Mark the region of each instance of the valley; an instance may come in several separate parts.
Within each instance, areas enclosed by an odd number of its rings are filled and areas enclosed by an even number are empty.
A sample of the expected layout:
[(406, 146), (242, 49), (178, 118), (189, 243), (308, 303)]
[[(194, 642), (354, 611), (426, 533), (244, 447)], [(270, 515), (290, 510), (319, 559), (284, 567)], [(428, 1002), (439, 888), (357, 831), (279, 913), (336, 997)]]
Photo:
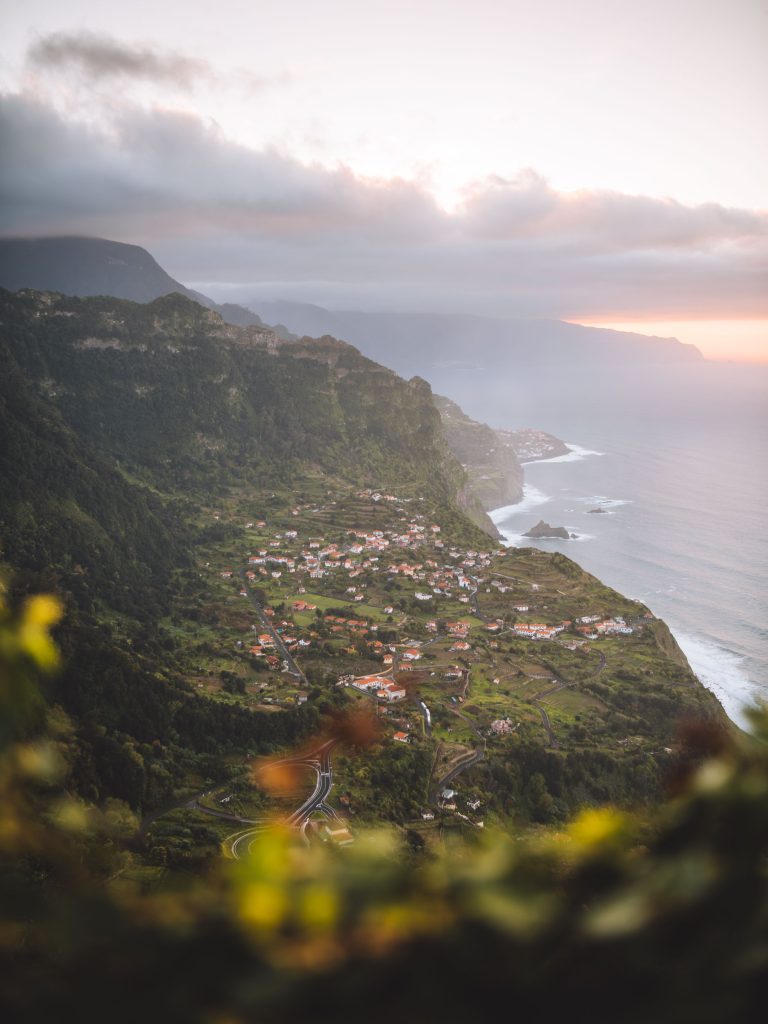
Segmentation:
[(405, 381), (334, 338), (289, 340), (261, 325), (237, 328), (180, 294), (140, 305), (118, 299), (3, 292), (0, 340), (6, 359), (2, 413), (8, 443), (0, 459), (0, 512), (6, 565), (19, 595), (52, 588), (68, 607), (59, 635), (67, 660), (53, 698), (72, 789), (90, 801), (118, 800), (151, 823), (142, 832), (144, 870), (191, 869), (217, 855), (235, 819), (289, 818), (311, 792), (311, 776), (274, 793), (254, 768), (335, 738), (332, 790), (307, 829), (321, 829), (329, 813), (338, 814), (354, 829), (373, 824), (405, 831), (418, 847), (454, 829), (554, 827), (585, 805), (653, 803), (678, 755), (678, 722), (697, 716), (727, 727), (718, 702), (699, 684), (666, 627), (647, 608), (617, 594), (561, 554), (502, 547), (485, 509), (521, 488), (520, 458), (553, 454), (560, 442), (536, 430), (504, 437), (435, 396), (420, 377)]

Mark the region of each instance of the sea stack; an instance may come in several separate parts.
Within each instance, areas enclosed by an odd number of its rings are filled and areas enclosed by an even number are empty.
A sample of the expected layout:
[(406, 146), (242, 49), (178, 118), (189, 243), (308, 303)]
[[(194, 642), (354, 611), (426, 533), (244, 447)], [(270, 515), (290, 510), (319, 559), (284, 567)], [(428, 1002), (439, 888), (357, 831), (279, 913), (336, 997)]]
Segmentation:
[(572, 535), (563, 527), (554, 527), (540, 519), (538, 524), (524, 534), (523, 536), (536, 539), (549, 538), (571, 539), (574, 535)]

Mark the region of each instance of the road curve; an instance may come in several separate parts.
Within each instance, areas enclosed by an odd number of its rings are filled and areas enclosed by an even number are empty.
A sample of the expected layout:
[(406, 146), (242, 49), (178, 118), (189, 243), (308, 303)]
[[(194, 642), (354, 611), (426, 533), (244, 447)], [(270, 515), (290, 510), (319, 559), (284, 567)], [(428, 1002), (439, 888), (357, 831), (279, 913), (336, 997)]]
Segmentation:
[[(286, 819), (286, 824), (297, 829), (305, 836), (307, 824), (314, 813), (319, 812), (333, 820), (339, 820), (339, 814), (327, 803), (333, 784), (332, 764), (331, 755), (339, 740), (331, 739), (309, 753), (281, 759), (270, 763), (270, 765), (296, 765), (312, 769), (316, 774), (314, 790)], [(234, 859), (239, 859), (244, 854), (250, 851), (251, 845), (268, 826), (262, 823), (256, 823), (253, 828), (234, 833), (224, 840), (224, 844)]]

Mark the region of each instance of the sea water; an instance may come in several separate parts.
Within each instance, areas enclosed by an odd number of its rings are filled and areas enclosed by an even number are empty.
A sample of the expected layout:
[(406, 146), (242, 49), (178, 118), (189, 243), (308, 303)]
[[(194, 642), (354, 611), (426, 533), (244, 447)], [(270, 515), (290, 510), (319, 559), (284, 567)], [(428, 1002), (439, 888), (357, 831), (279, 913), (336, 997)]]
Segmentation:
[[(569, 444), (570, 454), (525, 466), (525, 496), (519, 504), (495, 510), (492, 517), (508, 543), (561, 551), (615, 589), (644, 603), (669, 625), (701, 681), (717, 694), (730, 717), (745, 726), (747, 706), (768, 698), (768, 645), (766, 587), (768, 573), (768, 367), (704, 363), (695, 366), (633, 370), (555, 374), (543, 381), (517, 380), (486, 394), (482, 404), (464, 400), (466, 411), (498, 427), (538, 426), (559, 435)], [(521, 536), (541, 519), (570, 530), (578, 539), (532, 540)]]

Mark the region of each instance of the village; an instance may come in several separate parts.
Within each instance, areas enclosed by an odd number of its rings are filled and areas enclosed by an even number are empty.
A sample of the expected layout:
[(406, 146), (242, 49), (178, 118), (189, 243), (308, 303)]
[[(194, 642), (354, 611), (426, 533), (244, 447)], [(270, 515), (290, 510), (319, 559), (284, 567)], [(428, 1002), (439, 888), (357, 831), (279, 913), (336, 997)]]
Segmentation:
[[(275, 711), (314, 702), (359, 705), (377, 718), (384, 746), (435, 749), (433, 783), (442, 782), (458, 766), (475, 761), (489, 748), (531, 735), (552, 749), (589, 745), (600, 732), (602, 744), (641, 744), (637, 737), (612, 734), (604, 728), (607, 706), (604, 696), (616, 673), (635, 671), (638, 664), (653, 666), (652, 615), (644, 607), (613, 592), (563, 558), (531, 549), (504, 549), (489, 538), (486, 547), (450, 543), (438, 518), (421, 500), (368, 489), (324, 494), (320, 500), (281, 504), (276, 500), (249, 517), (242, 508), (212, 509), (206, 515), (231, 530), (233, 540), (214, 549), (203, 568), (220, 593), (223, 610), (213, 642), (201, 643), (196, 685), (214, 699), (242, 702), (256, 710)], [(470, 812), (455, 802), (461, 778), (425, 794), (423, 814)], [(354, 807), (353, 771), (345, 779), (345, 757), (337, 757), (339, 789)], [(473, 790), (459, 799), (478, 800)]]

